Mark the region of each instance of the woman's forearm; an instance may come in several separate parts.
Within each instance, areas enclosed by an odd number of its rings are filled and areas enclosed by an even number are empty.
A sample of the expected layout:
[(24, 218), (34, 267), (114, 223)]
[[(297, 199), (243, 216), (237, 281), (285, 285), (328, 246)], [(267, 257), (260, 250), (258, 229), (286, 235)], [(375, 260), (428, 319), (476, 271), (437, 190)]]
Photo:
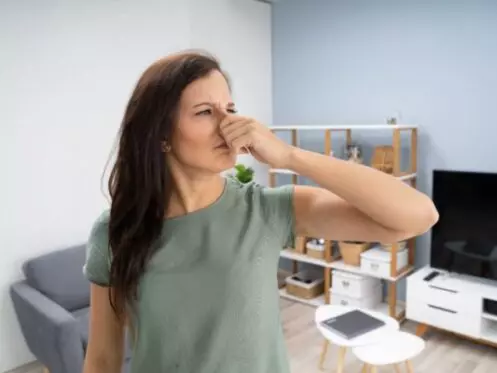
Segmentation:
[(297, 148), (294, 147), (288, 160), (288, 168), (299, 174), (312, 180), (322, 187), (328, 190), (346, 201), (378, 223), (387, 228), (400, 232), (409, 232), (415, 234), (425, 233), (438, 219), (438, 212), (429, 197), (392, 176), (372, 168)]

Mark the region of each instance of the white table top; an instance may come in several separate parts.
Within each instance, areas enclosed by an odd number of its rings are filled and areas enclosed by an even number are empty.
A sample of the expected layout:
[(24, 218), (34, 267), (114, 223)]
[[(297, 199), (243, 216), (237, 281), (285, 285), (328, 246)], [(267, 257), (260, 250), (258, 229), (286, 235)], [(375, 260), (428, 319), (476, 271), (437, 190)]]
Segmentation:
[(371, 365), (378, 366), (403, 362), (411, 359), (421, 353), (425, 347), (425, 343), (424, 340), (412, 334), (397, 331), (399, 332), (393, 332), (383, 341), (373, 345), (363, 346), (353, 348), (353, 352), (356, 357), (363, 362)]
[[(325, 305), (320, 307), (316, 310), (315, 317), (315, 322), (318, 329), (325, 338), (335, 345), (346, 347), (350, 347), (363, 346), (380, 342), (382, 341), (392, 332), (399, 331), (399, 324), (397, 320), (382, 313), (361, 308), (335, 305)], [(343, 314), (357, 309), (385, 322), (385, 326), (372, 331), (353, 339), (347, 339), (342, 337), (321, 325), (321, 322), (329, 318), (336, 317)]]

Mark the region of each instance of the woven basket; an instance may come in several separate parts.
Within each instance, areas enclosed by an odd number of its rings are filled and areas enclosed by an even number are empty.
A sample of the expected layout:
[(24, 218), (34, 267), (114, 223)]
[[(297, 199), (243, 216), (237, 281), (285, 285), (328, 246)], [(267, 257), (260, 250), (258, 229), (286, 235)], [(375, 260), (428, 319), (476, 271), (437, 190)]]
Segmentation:
[[(397, 252), (403, 251), (406, 247), (407, 245), (407, 241), (401, 241), (397, 243)], [(390, 252), (392, 251), (392, 248), (393, 244), (382, 244), (381, 247), (384, 250)]]
[(339, 244), (339, 249), (344, 263), (348, 265), (356, 266), (360, 266), (361, 253), (365, 251), (369, 248), (370, 243), (341, 241)]
[[(315, 274), (306, 271), (302, 271), (294, 275), (287, 277), (286, 282), (286, 287), (287, 293), (296, 297), (304, 299), (312, 299), (320, 295), (324, 292), (324, 278), (318, 278)], [(302, 282), (295, 280), (295, 276), (309, 281), (309, 283)]]
[(312, 244), (310, 240), (306, 243), (306, 247), (307, 255), (310, 257), (318, 259), (324, 259), (325, 255), (325, 245), (322, 246), (324, 247), (318, 247)]
[(324, 259), (325, 257), (325, 250), (318, 250), (310, 248), (307, 248), (307, 255), (310, 257), (317, 259)]
[(381, 171), (389, 174), (393, 173), (394, 159), (394, 152), (392, 146), (378, 146), (375, 147), (372, 159), (372, 167)]

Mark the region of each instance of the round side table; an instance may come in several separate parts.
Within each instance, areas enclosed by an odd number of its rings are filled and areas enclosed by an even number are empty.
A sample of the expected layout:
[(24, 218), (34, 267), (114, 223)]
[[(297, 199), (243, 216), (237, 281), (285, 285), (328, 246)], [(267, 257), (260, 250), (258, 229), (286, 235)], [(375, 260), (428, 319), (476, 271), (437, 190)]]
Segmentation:
[(364, 363), (362, 373), (377, 373), (377, 366), (393, 365), (397, 373), (401, 373), (400, 364), (404, 363), (408, 373), (413, 373), (413, 367), (410, 360), (422, 352), (425, 347), (425, 343), (421, 338), (409, 333), (397, 331), (392, 333), (383, 341), (372, 345), (362, 346), (353, 348), (353, 352), (356, 357)]
[[(347, 349), (360, 346), (365, 346), (378, 343), (388, 338), (389, 335), (399, 329), (399, 324), (397, 320), (380, 312), (354, 307), (331, 305), (320, 306), (316, 311), (315, 316), (315, 322), (318, 329), (325, 339), (322, 350), (319, 365), (322, 370), (327, 351), (330, 343), (339, 346), (339, 351), (337, 367), (336, 373), (343, 373), (345, 357)], [(354, 310), (359, 310), (383, 321), (386, 324), (382, 327), (352, 339), (346, 339), (326, 328), (321, 325), (321, 321), (338, 316)]]

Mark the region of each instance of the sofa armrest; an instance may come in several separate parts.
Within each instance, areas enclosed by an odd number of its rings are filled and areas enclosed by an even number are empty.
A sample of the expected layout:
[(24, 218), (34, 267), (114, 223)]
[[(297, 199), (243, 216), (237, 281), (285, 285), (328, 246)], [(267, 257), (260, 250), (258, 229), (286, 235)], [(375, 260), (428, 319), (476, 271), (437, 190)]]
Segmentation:
[(82, 336), (76, 320), (72, 314), (23, 281), (11, 286), (11, 296), (20, 326), (27, 344), (29, 348), (36, 358), (46, 366), (51, 373), (78, 373), (82, 371), (84, 356), (84, 350)]

